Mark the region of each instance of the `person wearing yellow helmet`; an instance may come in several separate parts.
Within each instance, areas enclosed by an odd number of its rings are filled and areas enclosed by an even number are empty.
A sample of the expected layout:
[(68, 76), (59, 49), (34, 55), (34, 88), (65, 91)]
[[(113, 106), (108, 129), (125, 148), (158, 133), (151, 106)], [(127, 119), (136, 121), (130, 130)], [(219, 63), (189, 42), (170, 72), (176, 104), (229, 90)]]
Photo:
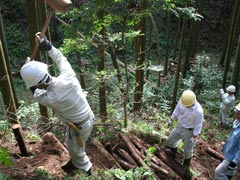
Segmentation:
[(204, 117), (204, 114), (203, 109), (199, 102), (197, 101), (196, 96), (194, 92), (190, 90), (185, 90), (182, 94), (182, 95), (171, 116), (171, 118), (168, 123), (168, 126), (171, 127), (172, 125), (173, 120), (178, 120), (178, 122), (176, 126), (170, 134), (167, 140), (167, 144), (165, 150), (166, 153), (169, 154), (175, 158), (177, 150), (178, 143), (181, 139), (184, 143), (183, 147), (184, 151), (184, 158), (183, 165), (186, 170), (190, 171), (190, 162), (193, 155), (194, 147), (198, 137), (202, 129)]
[(222, 152), (224, 155), (224, 160), (216, 167), (215, 172), (215, 176), (216, 180), (229, 180), (236, 174), (237, 170), (240, 166), (240, 103), (236, 106), (235, 107), (235, 119), (233, 122), (232, 127), (233, 127), (232, 131), (229, 136), (224, 145), (223, 144)]
[(231, 85), (226, 88), (226, 92), (225, 93), (223, 89), (218, 90), (220, 91), (220, 93), (221, 101), (219, 111), (219, 122), (221, 126), (228, 126), (229, 124), (229, 115), (231, 111), (231, 110), (234, 106), (235, 98), (234, 92), (235, 94), (236, 89), (234, 85)]

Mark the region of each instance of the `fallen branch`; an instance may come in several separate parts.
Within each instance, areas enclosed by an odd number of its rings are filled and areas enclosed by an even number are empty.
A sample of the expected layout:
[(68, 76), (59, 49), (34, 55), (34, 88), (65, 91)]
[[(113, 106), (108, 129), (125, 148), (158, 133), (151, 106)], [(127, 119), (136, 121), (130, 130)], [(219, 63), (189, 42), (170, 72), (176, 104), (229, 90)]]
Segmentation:
[(117, 151), (121, 157), (122, 157), (128, 162), (133, 165), (137, 166), (137, 164), (134, 159), (130, 156), (128, 152), (127, 152), (123, 149), (119, 148)]
[(156, 155), (166, 164), (174, 171), (184, 180), (191, 180), (192, 178), (191, 174), (187, 172), (179, 162), (165, 154), (165, 152), (157, 145), (155, 145), (155, 146), (157, 150)]
[(112, 155), (115, 159), (123, 168), (125, 170), (133, 169), (137, 167), (136, 165), (133, 165), (129, 163), (122, 159), (121, 158), (120, 156), (115, 153), (112, 154)]
[(154, 164), (155, 164), (161, 168), (163, 170), (159, 170), (164, 174), (167, 172), (168, 172), (167, 176), (170, 177), (170, 174), (177, 174), (170, 168), (160, 159), (153, 153), (151, 153), (147, 152), (147, 147), (152, 147), (148, 144), (147, 144), (142, 140), (136, 136), (132, 135), (129, 135), (130, 138), (133, 143), (137, 148), (138, 146), (138, 149), (141, 149), (141, 152), (142, 150), (146, 158), (146, 156), (149, 156), (153, 165)]
[(159, 167), (155, 164), (154, 163), (150, 163), (150, 167), (147, 165), (141, 157), (142, 155), (145, 158), (144, 154), (140, 153), (139, 150), (138, 150), (127, 136), (120, 132), (118, 134), (121, 139), (122, 137), (122, 139), (127, 146), (130, 152), (131, 156), (135, 159), (139, 166), (141, 166), (154, 172), (155, 176), (155, 179), (157, 180), (162, 178), (162, 174), (164, 174), (169, 177), (169, 173), (165, 170), (164, 170), (160, 167)]
[(110, 155), (112, 154), (109, 154), (107, 150), (105, 150), (104, 146), (98, 141), (96, 139), (92, 139), (91, 142), (94, 146), (96, 146), (98, 150), (102, 152), (105, 156), (113, 162), (114, 166), (116, 165), (117, 168), (121, 168), (121, 165)]
[(206, 152), (216, 159), (217, 159), (221, 161), (224, 159), (224, 156), (216, 151), (209, 147), (207, 147)]
[(166, 177), (164, 178), (169, 177), (169, 172), (165, 169), (164, 169), (153, 163), (151, 163), (151, 167), (158, 176), (159, 176), (161, 175), (160, 179), (162, 177)]
[(131, 142), (129, 138), (122, 133), (120, 131), (118, 134), (121, 139), (122, 137), (122, 139), (127, 146), (128, 146), (131, 156), (135, 159), (139, 166), (147, 167), (146, 163), (144, 162), (142, 158), (138, 155), (137, 151), (134, 146)]

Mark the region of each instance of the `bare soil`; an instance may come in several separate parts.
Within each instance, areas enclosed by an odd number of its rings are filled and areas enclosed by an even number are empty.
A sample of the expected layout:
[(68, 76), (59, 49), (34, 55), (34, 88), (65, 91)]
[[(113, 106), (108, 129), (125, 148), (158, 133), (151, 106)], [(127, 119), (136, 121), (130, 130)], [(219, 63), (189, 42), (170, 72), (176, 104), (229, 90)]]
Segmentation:
[[(0, 164), (0, 170), (11, 178), (18, 180), (35, 180), (39, 179), (39, 173), (35, 170), (46, 170), (50, 174), (52, 179), (66, 179), (67, 176), (69, 180), (70, 179), (82, 179), (74, 174), (67, 174), (60, 168), (69, 160), (69, 156), (66, 152), (64, 148), (60, 148), (56, 142), (50, 142), (46, 143), (44, 140), (38, 141), (26, 141), (26, 145), (30, 155), (29, 157), (24, 157), (19, 154), (19, 149), (17, 144), (13, 140), (12, 142), (8, 140), (0, 139), (1, 146), (5, 146), (9, 151), (14, 164), (13, 166), (4, 166)], [(200, 139), (195, 149), (195, 153), (193, 159), (191, 163), (191, 167), (193, 175), (192, 180), (214, 180), (214, 170), (220, 162), (205, 151), (209, 147), (219, 152), (222, 146), (222, 142), (214, 142), (203, 141)], [(93, 169), (92, 167), (93, 176), (96, 176), (99, 171), (104, 171), (116, 168), (120, 165), (115, 163), (117, 162), (112, 159), (114, 159), (107, 150), (107, 146), (113, 147), (119, 142), (119, 138), (115, 137), (105, 142), (105, 146), (100, 142), (96, 140), (93, 136), (87, 143), (86, 150), (87, 153), (93, 163)], [(154, 145), (156, 142), (156, 138), (152, 137), (143, 136), (139, 136), (140, 139), (147, 144)], [(178, 162), (182, 163), (183, 158), (181, 150), (179, 151), (176, 158)], [(240, 175), (239, 173), (232, 179), (235, 180), (240, 179)], [(172, 179), (181, 179), (176, 173)], [(212, 139), (211, 134), (208, 138)], [(163, 179), (169, 179), (167, 178), (160, 178)], [(42, 179), (45, 179), (44, 175)], [(91, 179), (91, 176), (88, 178)]]

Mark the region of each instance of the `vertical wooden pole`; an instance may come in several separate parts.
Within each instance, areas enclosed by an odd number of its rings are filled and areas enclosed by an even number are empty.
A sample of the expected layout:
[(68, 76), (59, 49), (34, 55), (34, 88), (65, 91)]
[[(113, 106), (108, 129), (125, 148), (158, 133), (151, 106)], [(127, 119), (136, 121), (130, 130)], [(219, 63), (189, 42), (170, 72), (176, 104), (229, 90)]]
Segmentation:
[(28, 156), (28, 154), (22, 135), (21, 131), (21, 127), (18, 120), (17, 115), (16, 105), (15, 105), (13, 93), (12, 88), (10, 81), (5, 58), (4, 53), (2, 46), (2, 42), (0, 39), (0, 86), (3, 98), (6, 115), (10, 123), (15, 136), (16, 140), (17, 141), (22, 155), (24, 156)]

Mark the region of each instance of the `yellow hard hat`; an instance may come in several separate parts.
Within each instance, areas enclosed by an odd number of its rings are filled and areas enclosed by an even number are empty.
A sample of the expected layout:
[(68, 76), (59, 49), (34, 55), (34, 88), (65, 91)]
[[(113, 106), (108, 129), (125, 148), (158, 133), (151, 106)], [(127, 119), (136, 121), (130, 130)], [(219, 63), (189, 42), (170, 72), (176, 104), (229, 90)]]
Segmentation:
[(236, 106), (235, 107), (235, 112), (240, 113), (240, 103)]
[(181, 102), (183, 105), (183, 106), (187, 107), (191, 106), (195, 103), (196, 99), (196, 96), (194, 92), (190, 90), (185, 90), (182, 94), (181, 98)]

